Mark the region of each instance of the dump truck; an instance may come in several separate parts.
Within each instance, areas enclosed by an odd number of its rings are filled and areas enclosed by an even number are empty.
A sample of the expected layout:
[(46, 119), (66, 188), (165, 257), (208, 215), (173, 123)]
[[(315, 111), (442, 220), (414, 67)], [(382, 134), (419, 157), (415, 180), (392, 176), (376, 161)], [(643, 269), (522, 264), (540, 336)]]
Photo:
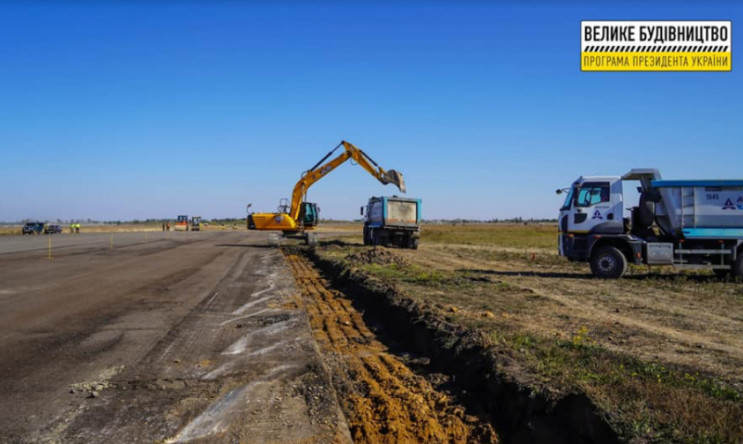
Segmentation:
[[(602, 278), (619, 278), (623, 276), (629, 264), (666, 265), (682, 268), (708, 268), (721, 277), (731, 275), (743, 278), (743, 180), (663, 180), (658, 169), (633, 169), (623, 176), (588, 176), (577, 179), (570, 188), (557, 190), (558, 194), (568, 192), (558, 218), (559, 240), (559, 254), (572, 261), (589, 262), (593, 275)], [(625, 218), (623, 184), (628, 181), (639, 181), (639, 206), (629, 208), (630, 216)]]
[(175, 231), (188, 231), (189, 229), (189, 220), (187, 215), (178, 215), (176, 221), (174, 228)]
[(417, 249), (420, 236), (421, 208), (421, 199), (392, 196), (382, 196), (380, 197), (371, 197), (365, 207), (361, 207), (361, 215), (364, 216), (363, 237), (364, 245), (380, 245), (384, 246), (395, 245), (404, 248)]
[[(348, 160), (354, 161), (381, 183), (385, 185), (392, 184), (396, 185), (401, 192), (405, 193), (405, 185), (402, 173), (393, 169), (386, 171), (380, 166), (365, 152), (346, 141), (343, 140), (328, 153), (310, 169), (302, 173), (293, 190), (291, 200), (285, 198), (281, 199), (276, 213), (249, 213), (246, 220), (248, 230), (256, 230), (279, 231), (285, 236), (302, 238), (309, 244), (314, 244), (316, 240), (315, 234), (310, 232), (319, 224), (319, 208), (316, 203), (306, 201), (308, 190), (311, 186)], [(326, 160), (342, 147), (342, 152), (329, 161)]]

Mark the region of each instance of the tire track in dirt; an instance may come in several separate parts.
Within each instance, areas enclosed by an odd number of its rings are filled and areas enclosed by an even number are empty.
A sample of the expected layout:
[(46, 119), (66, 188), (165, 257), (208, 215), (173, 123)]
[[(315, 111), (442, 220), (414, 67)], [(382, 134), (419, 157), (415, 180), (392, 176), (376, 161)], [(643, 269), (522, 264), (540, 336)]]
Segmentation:
[(386, 352), (386, 348), (365, 325), (360, 313), (353, 308), (350, 301), (328, 288), (328, 284), (305, 258), (292, 254), (286, 254), (301, 293), (298, 304), (307, 311), (314, 337), (324, 353), (326, 365), (330, 368), (353, 439), (356, 443), (417, 442), (438, 443), (497, 442), (496, 434), (488, 424), (483, 424), (475, 417), (466, 415), (463, 408), (454, 404), (446, 394), (437, 391), (423, 378), (417, 375), (393, 355)]

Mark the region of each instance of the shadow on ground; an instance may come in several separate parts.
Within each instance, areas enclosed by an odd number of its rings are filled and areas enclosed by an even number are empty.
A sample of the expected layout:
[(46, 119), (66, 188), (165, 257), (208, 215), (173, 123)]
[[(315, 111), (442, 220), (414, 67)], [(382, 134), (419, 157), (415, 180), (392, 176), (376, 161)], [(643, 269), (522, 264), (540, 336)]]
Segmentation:
[[(520, 271), (502, 271), (486, 269), (473, 269), (461, 268), (454, 271), (478, 274), (484, 274), (498, 276), (528, 276), (545, 278), (587, 280), (599, 279), (590, 274), (582, 273), (554, 272), (548, 272), (528, 270)], [(650, 272), (646, 274), (641, 274), (624, 276), (622, 279), (637, 281), (659, 281), (672, 282), (676, 281), (683, 282), (709, 283), (716, 282), (736, 282), (735, 280), (724, 278), (719, 278), (713, 275), (693, 275), (671, 274), (663, 274)]]

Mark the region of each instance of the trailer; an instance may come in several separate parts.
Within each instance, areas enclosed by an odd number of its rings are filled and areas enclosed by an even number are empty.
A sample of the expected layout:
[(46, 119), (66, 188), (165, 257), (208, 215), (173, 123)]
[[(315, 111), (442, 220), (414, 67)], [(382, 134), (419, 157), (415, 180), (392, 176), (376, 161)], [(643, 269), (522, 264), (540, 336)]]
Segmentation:
[[(634, 169), (623, 176), (582, 176), (568, 189), (558, 190), (558, 194), (567, 191), (567, 196), (561, 209), (558, 221), (560, 255), (572, 261), (589, 262), (594, 276), (605, 278), (620, 278), (626, 271), (628, 264), (669, 265), (681, 268), (707, 268), (722, 277), (730, 274), (743, 278), (743, 180), (663, 180), (658, 169)], [(623, 182), (639, 181), (639, 205), (629, 209), (629, 216), (625, 217)]]
[(364, 218), (363, 237), (364, 245), (380, 245), (384, 246), (395, 245), (404, 248), (417, 249), (420, 236), (421, 208), (422, 199), (410, 198), (404, 198), (396, 196), (382, 196), (380, 197), (371, 197), (365, 207), (361, 207), (361, 214)]

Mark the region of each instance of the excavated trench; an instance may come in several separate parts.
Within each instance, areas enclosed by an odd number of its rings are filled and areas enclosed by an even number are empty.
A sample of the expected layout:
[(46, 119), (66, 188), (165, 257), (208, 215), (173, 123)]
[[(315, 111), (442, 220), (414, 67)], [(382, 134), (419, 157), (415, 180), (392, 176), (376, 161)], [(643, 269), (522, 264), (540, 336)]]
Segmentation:
[(288, 253), (287, 258), (301, 292), (299, 303), (307, 312), (314, 335), (323, 353), (348, 422), (353, 440), (358, 443), (389, 443), (412, 442), (443, 443), (498, 442), (497, 436), (490, 425), (471, 415), (467, 415), (463, 407), (454, 403), (448, 395), (435, 389), (425, 378), (416, 374), (396, 356), (388, 352), (386, 347), (367, 326), (361, 314), (352, 306), (351, 301), (333, 289), (304, 256)]
[[(314, 334), (324, 354), (355, 442), (497, 442), (530, 443), (619, 443), (619, 438), (591, 401), (584, 394), (572, 394), (556, 399), (520, 384), (498, 368), (508, 365), (480, 335), (447, 322), (439, 312), (402, 295), (394, 288), (340, 263), (323, 259), (312, 250), (284, 250), (302, 294), (300, 303), (307, 311)], [(441, 391), (428, 382), (437, 380), (437, 374), (446, 378), (446, 391)], [(416, 356), (409, 367), (400, 356)]]

